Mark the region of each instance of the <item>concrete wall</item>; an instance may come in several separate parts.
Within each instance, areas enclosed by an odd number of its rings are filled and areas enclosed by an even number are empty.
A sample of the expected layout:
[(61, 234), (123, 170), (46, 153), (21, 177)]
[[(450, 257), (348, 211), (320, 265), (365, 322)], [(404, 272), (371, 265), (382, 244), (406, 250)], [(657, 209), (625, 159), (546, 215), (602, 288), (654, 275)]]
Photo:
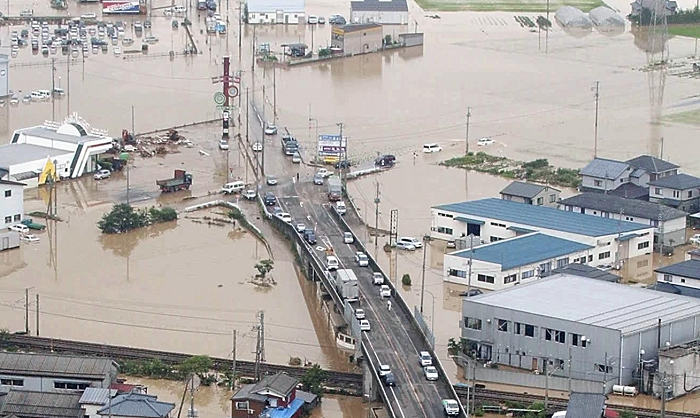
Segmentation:
[(351, 11), (350, 18), (350, 22), (355, 24), (360, 23), (377, 23), (385, 25), (388, 24), (402, 24), (400, 25), (408, 24), (408, 12), (384, 12), (362, 11)]
[[(571, 390), (576, 392), (593, 393), (599, 392), (602, 388), (602, 380), (586, 380), (573, 378), (569, 381), (568, 377), (550, 376), (547, 383), (545, 374), (538, 374), (495, 369), (487, 367), (477, 367), (475, 370), (475, 380), (485, 382), (501, 383), (506, 382), (510, 385), (520, 386), (530, 388), (539, 388), (543, 389), (548, 386), (552, 391), (567, 391)], [(618, 382), (615, 378), (607, 379), (606, 388), (608, 392), (612, 390), (612, 386)]]
[[(700, 353), (693, 350), (685, 350), (685, 354), (676, 356), (669, 357), (662, 354), (659, 357), (659, 376), (666, 375), (667, 382), (671, 387), (672, 398), (678, 397), (683, 395), (700, 386)], [(660, 389), (660, 385), (655, 385), (654, 392), (659, 393)]]
[(9, 95), (9, 63), (8, 56), (3, 54), (4, 55), (0, 55), (0, 97), (4, 97)]
[(248, 23), (253, 24), (297, 24), (304, 21), (305, 17), (305, 12), (285, 12), (281, 13), (281, 20), (278, 20), (278, 13), (271, 12), (265, 13), (261, 13), (249, 11), (248, 18)]
[(383, 32), (381, 27), (345, 33), (342, 41), (344, 54), (359, 54), (373, 52), (380, 50), (383, 44)]
[[(24, 211), (24, 203), (23, 198), (24, 186), (0, 184), (0, 230), (4, 229), (10, 226), (22, 222)], [(11, 193), (9, 197), (4, 197), (7, 192)], [(9, 221), (5, 218), (10, 217)]]

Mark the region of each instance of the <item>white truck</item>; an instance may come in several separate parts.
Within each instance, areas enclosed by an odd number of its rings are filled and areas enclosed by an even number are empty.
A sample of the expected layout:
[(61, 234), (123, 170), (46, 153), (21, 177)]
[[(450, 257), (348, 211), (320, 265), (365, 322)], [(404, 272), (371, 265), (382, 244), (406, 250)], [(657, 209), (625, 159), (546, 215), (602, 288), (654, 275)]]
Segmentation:
[(353, 301), (359, 298), (358, 280), (353, 270), (347, 269), (339, 269), (336, 273), (337, 280), (336, 281), (336, 288), (342, 298), (349, 301)]

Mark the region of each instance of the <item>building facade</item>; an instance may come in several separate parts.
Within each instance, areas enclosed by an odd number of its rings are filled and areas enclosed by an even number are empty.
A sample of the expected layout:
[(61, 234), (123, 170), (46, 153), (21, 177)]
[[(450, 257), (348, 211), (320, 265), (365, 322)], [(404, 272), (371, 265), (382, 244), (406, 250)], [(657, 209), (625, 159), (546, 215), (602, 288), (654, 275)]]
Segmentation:
[(243, 385), (232, 397), (232, 418), (248, 418), (252, 416), (263, 416), (274, 411), (279, 413), (288, 418), (299, 418), (304, 412), (305, 407), (316, 405), (317, 396), (297, 389), (299, 381), (282, 372), (278, 372), (274, 375), (267, 376), (255, 384)]
[(488, 293), (463, 299), (462, 335), (474, 349), (480, 362), (490, 362), (551, 375), (587, 381), (606, 382), (606, 390), (610, 391), (613, 384), (631, 385), (636, 382), (643, 352), (647, 359), (658, 355), (659, 340), (663, 346), (693, 341), (699, 330), (700, 301), (676, 295), (564, 274), (559, 274), (497, 292)]
[(23, 219), (24, 207), (23, 193), (25, 184), (16, 181), (0, 180), (0, 231), (7, 228), (12, 225), (20, 223)]
[(700, 178), (684, 174), (678, 174), (658, 179), (649, 183), (649, 201), (666, 205), (691, 213), (695, 213), (700, 211)]
[(481, 243), (494, 242), (533, 232), (537, 232), (591, 246), (587, 264), (594, 266), (622, 263), (628, 259), (652, 252), (653, 228), (642, 224), (559, 210), (555, 208), (529, 205), (494, 198), (486, 199), (436, 206), (431, 209), (431, 237), (449, 241), (466, 239), (469, 235), (477, 237)]
[[(647, 155), (642, 155), (624, 162), (615, 160), (600, 158), (596, 158), (579, 171), (582, 182), (580, 187), (581, 191), (587, 191), (609, 193), (624, 197), (639, 198), (639, 190), (647, 189), (650, 181), (654, 181), (664, 177), (678, 174), (678, 165)], [(620, 193), (616, 193), (619, 189)]]
[[(587, 263), (590, 250), (594, 247), (539, 233), (533, 233), (483, 245), (475, 248), (453, 252), (445, 255), (443, 263), (445, 280), (451, 282), (489, 290), (498, 290), (539, 279), (543, 275), (548, 274), (552, 269), (561, 268), (571, 263)], [(469, 280), (469, 265), (471, 259), (471, 280)]]
[(63, 393), (47, 392), (28, 390), (20, 390), (13, 388), (4, 393), (0, 390), (0, 416), (5, 417), (30, 418), (85, 418), (85, 412), (79, 403), (82, 394), (76, 393)]
[(664, 246), (678, 246), (686, 243), (686, 219), (689, 213), (660, 204), (598, 193), (584, 192), (584, 193), (559, 201), (559, 208), (562, 210), (643, 224), (654, 227), (654, 244), (657, 245), (662, 240)]
[(404, 25), (409, 23), (408, 5), (406, 0), (363, 0), (359, 1), (351, 1), (350, 22), (355, 24), (376, 23), (384, 25)]
[(4, 97), (9, 96), (10, 92), (9, 85), (9, 59), (8, 55), (4, 54), (0, 54), (0, 97)]
[(305, 4), (304, 0), (248, 0), (247, 5), (247, 23), (252, 24), (294, 24), (303, 23), (305, 18)]
[(676, 286), (690, 288), (700, 290), (700, 260), (695, 260), (691, 259), (678, 263), (667, 266), (661, 267), (655, 270), (657, 274), (657, 282), (671, 284)]
[(331, 50), (351, 55), (375, 52), (383, 48), (383, 31), (381, 25), (372, 23), (366, 24), (355, 24), (339, 26), (333, 26), (331, 30)]
[(559, 200), (560, 190), (546, 185), (542, 185), (534, 183), (527, 183), (518, 181), (514, 181), (501, 191), (500, 194), (502, 199), (532, 205), (556, 207)]

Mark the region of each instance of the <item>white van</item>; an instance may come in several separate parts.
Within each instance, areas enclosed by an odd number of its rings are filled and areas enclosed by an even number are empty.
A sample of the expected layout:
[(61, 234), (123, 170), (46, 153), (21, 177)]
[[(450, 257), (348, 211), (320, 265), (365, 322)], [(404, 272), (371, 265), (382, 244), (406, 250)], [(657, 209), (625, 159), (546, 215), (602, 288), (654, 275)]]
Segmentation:
[(186, 11), (186, 7), (184, 6), (175, 6), (173, 10), (174, 10), (175, 13), (185, 13)]
[(346, 206), (343, 201), (339, 201), (337, 202), (336, 203), (336, 211), (339, 213), (337, 214), (344, 215), (346, 212)]
[(552, 416), (552, 418), (565, 418), (566, 416), (566, 411), (558, 411), (560, 412), (555, 412)]
[(428, 144), (424, 144), (423, 147), (423, 153), (433, 153), (442, 151), (442, 149), (439, 144), (435, 143), (430, 143)]
[(332, 270), (336, 270), (339, 268), (339, 264), (338, 259), (334, 256), (327, 256), (326, 259), (326, 264), (327, 268), (330, 272)]
[(30, 97), (32, 101), (44, 100), (45, 98), (43, 94), (38, 91), (33, 91), (30, 93)]
[(221, 190), (224, 194), (231, 194), (236, 193), (242, 191), (245, 187), (245, 185), (243, 181), (234, 181), (236, 182), (231, 182), (224, 185)]
[(37, 94), (38, 93), (45, 99), (49, 99), (51, 96), (51, 92), (48, 90), (37, 90)]
[(29, 229), (26, 225), (20, 224), (14, 224), (16, 225), (11, 225), (8, 229), (12, 231), (19, 232), (24, 234), (28, 234), (29, 233)]

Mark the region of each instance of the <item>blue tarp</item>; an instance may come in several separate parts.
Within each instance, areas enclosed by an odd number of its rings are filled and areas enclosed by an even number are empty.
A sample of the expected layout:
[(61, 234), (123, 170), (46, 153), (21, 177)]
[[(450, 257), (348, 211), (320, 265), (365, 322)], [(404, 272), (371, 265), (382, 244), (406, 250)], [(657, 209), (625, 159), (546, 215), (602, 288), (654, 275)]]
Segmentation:
[(272, 418), (291, 418), (301, 407), (304, 403), (304, 401), (300, 399), (296, 399), (291, 402), (287, 408), (267, 408), (262, 412), (261, 416)]

